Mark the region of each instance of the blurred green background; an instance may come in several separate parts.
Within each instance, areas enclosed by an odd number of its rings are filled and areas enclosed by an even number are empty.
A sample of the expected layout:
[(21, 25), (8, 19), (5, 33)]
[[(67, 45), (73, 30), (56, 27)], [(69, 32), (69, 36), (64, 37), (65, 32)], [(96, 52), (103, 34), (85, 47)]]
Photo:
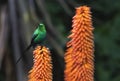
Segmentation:
[[(64, 69), (64, 60), (63, 58), (66, 47), (66, 42), (68, 41), (67, 37), (70, 33), (72, 22), (72, 17), (74, 16), (75, 12), (75, 7), (77, 7), (83, 5), (87, 5), (91, 7), (93, 21), (93, 25), (95, 29), (94, 31), (95, 43), (95, 81), (120, 81), (120, 27), (120, 0), (0, 0), (0, 81), (27, 81), (27, 78), (28, 72), (31, 68), (33, 64), (32, 56), (32, 52), (33, 48), (31, 48), (24, 56), (23, 53), (22, 53), (26, 47), (30, 44), (32, 34), (36, 27), (41, 22), (45, 24), (46, 25), (47, 33), (47, 37), (44, 43), (44, 45), (50, 48), (52, 54), (53, 70), (53, 81), (64, 81), (64, 77), (63, 73)], [(21, 55), (23, 56), (20, 62), (16, 65), (15, 63), (16, 61)]]

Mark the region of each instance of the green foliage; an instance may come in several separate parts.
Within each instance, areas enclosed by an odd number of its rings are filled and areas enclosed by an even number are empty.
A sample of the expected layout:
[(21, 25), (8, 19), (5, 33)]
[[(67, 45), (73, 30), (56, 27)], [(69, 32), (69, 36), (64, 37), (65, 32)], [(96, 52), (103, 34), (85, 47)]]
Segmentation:
[(106, 0), (104, 1), (98, 0), (94, 2), (92, 3), (94, 3), (92, 7), (93, 7), (95, 12), (93, 14), (95, 15), (93, 15), (96, 20), (93, 19), (95, 27), (95, 45), (96, 50), (95, 54), (96, 62), (95, 62), (96, 64), (95, 69), (96, 75), (95, 75), (97, 79), (96, 81), (118, 81), (120, 80), (119, 76), (120, 77), (119, 71), (120, 69), (120, 63), (119, 65), (120, 59), (120, 4), (119, 6), (120, 1), (118, 0), (117, 1), (111, 0)]

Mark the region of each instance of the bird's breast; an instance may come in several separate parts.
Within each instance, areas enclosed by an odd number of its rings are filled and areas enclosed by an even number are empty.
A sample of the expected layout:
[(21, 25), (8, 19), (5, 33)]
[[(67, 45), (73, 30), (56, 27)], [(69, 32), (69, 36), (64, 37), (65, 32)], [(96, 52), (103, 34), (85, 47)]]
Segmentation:
[(34, 42), (37, 43), (42, 43), (40, 42), (44, 41), (45, 37), (46, 37), (46, 33), (42, 33), (44, 34), (40, 34), (35, 38)]

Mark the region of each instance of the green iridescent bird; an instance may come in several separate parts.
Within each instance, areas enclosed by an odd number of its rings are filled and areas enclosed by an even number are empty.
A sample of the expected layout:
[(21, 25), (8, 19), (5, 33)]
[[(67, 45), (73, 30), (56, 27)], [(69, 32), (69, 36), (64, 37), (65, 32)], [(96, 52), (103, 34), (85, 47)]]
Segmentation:
[[(42, 24), (39, 24), (37, 28), (34, 32), (32, 37), (30, 45), (29, 45), (23, 53), (23, 54), (27, 51), (33, 46), (34, 47), (37, 45), (41, 44), (41, 42), (43, 42), (46, 36), (46, 32), (45, 25), (41, 23)], [(16, 64), (19, 62), (22, 57), (22, 56), (17, 60)]]
[(35, 31), (34, 32), (32, 38), (31, 43), (26, 50), (27, 51), (28, 50), (33, 46), (34, 47), (44, 41), (44, 40), (46, 36), (46, 32), (45, 25), (43, 24), (39, 24), (39, 25)]

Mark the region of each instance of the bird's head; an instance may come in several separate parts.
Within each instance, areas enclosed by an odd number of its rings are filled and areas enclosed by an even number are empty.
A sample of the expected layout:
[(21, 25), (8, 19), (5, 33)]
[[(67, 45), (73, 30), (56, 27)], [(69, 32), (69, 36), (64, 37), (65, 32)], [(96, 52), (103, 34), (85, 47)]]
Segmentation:
[(46, 29), (45, 30), (45, 25), (41, 23), (40, 23), (38, 27), (39, 30), (41, 31), (45, 31)]

